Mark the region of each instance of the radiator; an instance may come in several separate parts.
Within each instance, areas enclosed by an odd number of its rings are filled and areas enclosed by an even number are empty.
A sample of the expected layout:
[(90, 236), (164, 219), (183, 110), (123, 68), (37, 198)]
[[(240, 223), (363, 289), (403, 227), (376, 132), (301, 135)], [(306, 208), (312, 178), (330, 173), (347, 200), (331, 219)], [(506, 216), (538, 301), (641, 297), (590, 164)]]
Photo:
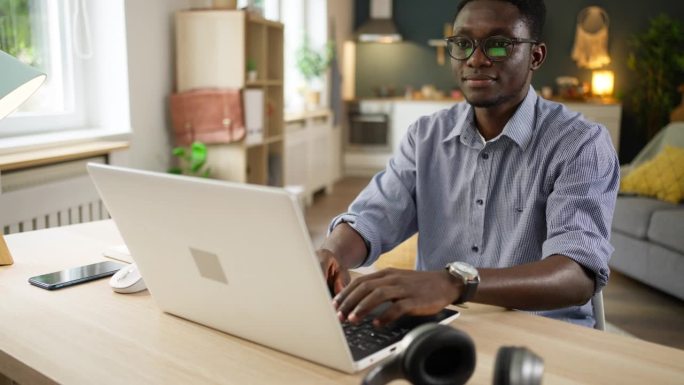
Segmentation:
[(7, 172), (0, 174), (0, 229), (7, 234), (80, 223), (110, 218), (108, 213), (87, 173), (85, 165), (89, 162), (104, 163), (105, 157), (91, 158)]

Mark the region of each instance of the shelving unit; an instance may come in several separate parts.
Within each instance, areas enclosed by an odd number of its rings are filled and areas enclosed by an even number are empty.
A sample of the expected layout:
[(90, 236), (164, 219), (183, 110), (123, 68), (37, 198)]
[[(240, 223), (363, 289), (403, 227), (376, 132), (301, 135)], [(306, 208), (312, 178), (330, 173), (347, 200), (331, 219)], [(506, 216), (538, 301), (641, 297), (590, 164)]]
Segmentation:
[[(224, 88), (261, 89), (264, 95), (263, 116), (263, 140), (247, 145), (244, 141), (227, 144), (209, 144), (208, 162), (214, 178), (257, 184), (282, 186), (284, 181), (283, 170), (284, 158), (283, 101), (283, 24), (267, 20), (245, 11), (221, 10), (204, 10), (200, 11), (181, 11), (176, 13), (177, 86), (179, 92), (200, 88)], [(250, 80), (247, 73), (247, 61), (255, 63), (257, 74), (256, 79)]]

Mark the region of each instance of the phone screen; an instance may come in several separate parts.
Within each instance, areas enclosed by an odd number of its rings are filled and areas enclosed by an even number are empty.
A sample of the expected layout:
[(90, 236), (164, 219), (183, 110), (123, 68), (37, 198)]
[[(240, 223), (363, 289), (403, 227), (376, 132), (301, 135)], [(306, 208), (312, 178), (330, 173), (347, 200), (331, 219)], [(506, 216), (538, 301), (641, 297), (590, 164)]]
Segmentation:
[(124, 264), (111, 261), (106, 261), (74, 268), (47, 274), (37, 276), (29, 278), (29, 283), (45, 289), (52, 290), (110, 276), (126, 265)]

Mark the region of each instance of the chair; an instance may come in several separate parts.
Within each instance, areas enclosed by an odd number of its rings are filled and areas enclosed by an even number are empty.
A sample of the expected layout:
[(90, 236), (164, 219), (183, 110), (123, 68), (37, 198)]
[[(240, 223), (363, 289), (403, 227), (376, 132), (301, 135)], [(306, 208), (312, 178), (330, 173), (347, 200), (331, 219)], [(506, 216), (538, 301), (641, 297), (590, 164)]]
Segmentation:
[(593, 311), (596, 322), (594, 326), (594, 329), (602, 331), (605, 331), (605, 315), (603, 297), (602, 291), (600, 291), (594, 295), (591, 300), (592, 306)]

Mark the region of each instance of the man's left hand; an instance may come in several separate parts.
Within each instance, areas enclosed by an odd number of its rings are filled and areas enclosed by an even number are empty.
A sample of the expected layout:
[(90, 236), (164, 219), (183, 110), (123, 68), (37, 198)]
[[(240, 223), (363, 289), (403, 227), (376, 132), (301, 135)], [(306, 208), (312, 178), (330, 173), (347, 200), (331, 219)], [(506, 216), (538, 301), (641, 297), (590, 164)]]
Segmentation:
[(381, 326), (393, 321), (404, 315), (414, 315), (419, 316), (436, 314), (459, 297), (464, 285), (444, 270), (440, 271), (417, 271), (388, 268), (374, 273), (362, 276), (354, 280), (333, 298), (333, 304), (338, 311), (338, 316), (342, 321), (348, 320), (352, 323), (359, 323), (374, 309), (382, 303), (391, 302), (390, 306), (373, 321), (374, 325)]

